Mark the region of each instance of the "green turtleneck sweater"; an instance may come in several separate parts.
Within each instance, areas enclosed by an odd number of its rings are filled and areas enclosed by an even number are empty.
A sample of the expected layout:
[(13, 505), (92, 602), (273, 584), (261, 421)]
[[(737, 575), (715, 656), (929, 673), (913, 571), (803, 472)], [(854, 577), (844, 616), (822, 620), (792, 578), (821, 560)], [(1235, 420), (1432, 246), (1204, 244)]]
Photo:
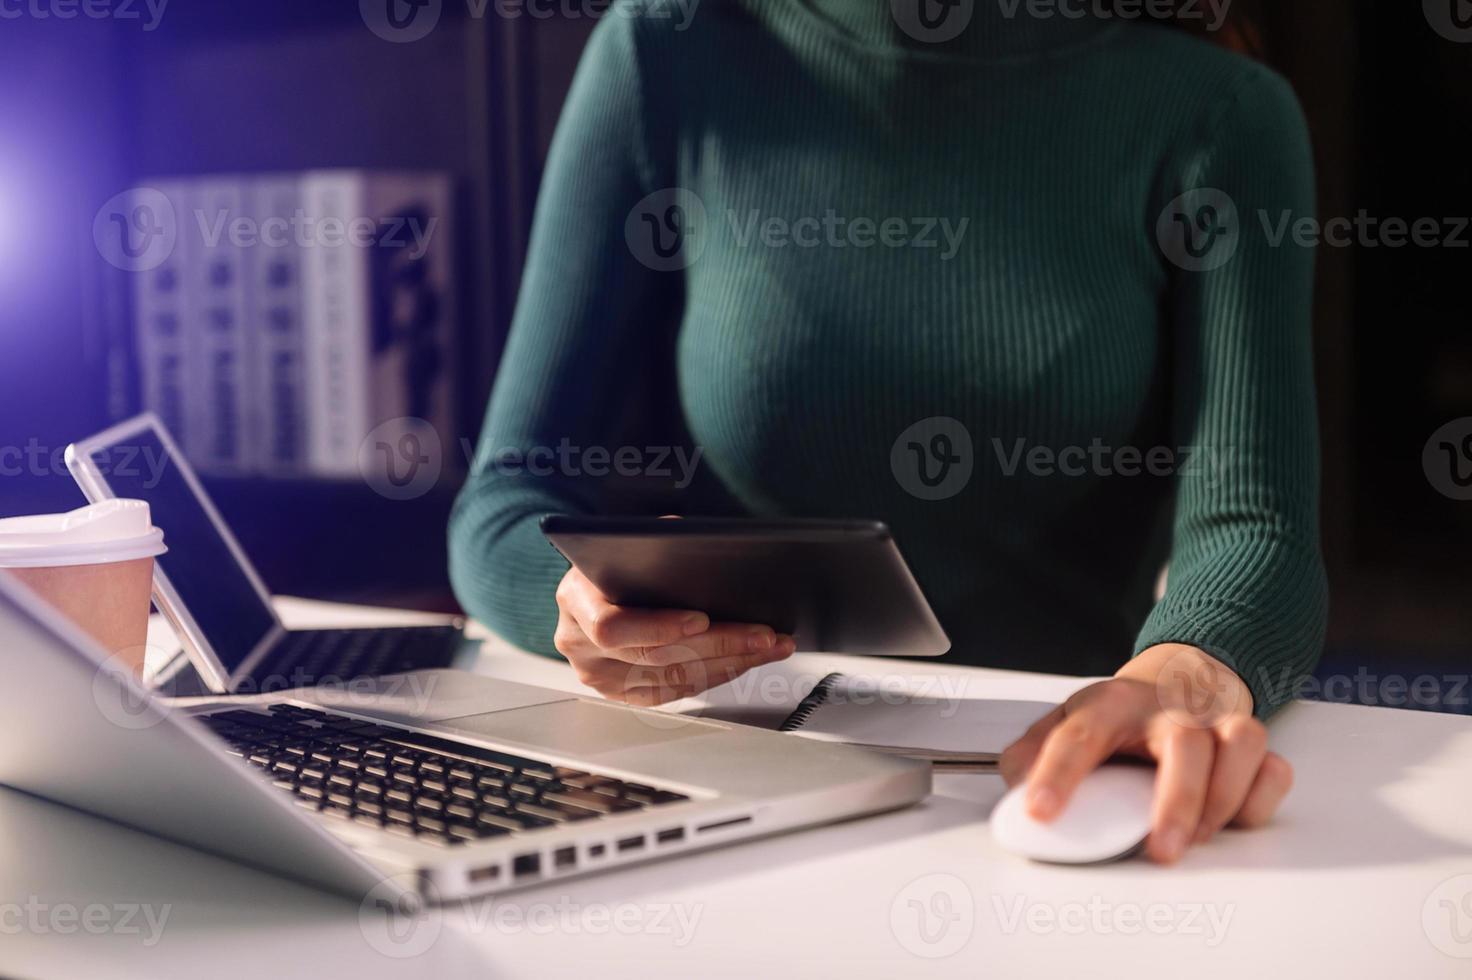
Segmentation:
[[(1262, 66), (1169, 28), (1129, 22), (1028, 16), (1028, 6), (993, 0), (925, 10), (972, 13), (960, 32), (881, 0), (656, 0), (605, 14), (582, 60), (549, 157), (518, 307), (475, 463), (451, 521), (451, 576), (465, 609), (519, 646), (552, 654), (556, 584), (567, 568), (536, 527), (541, 514), (631, 512), (883, 519), (889, 524), (953, 642), (953, 662), (1105, 675), (1142, 649), (1169, 641), (1199, 646), (1234, 666), (1253, 690), (1259, 716), (1278, 708), (1320, 652), (1327, 600), (1317, 532), (1318, 467), (1309, 331), (1313, 254), (1269, 231), (1313, 212), (1312, 162), (1304, 122), (1289, 85)], [(1161, 569), (1169, 566), (1165, 597), (1154, 600)]]

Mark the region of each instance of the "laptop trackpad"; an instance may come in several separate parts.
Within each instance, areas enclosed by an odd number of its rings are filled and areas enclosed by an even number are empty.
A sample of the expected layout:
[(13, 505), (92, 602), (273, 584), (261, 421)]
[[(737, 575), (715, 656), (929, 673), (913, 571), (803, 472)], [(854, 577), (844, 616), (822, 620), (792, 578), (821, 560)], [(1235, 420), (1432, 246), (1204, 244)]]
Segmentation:
[(390, 723), (412, 725), (465, 716), (471, 713), (519, 708), (571, 699), (572, 695), (549, 689), (494, 679), (459, 670), (437, 669), (371, 678), (357, 678), (338, 687), (323, 687), (308, 689), (295, 696), (303, 701), (384, 720)]
[(721, 732), (722, 727), (671, 715), (650, 715), (618, 706), (580, 700), (571, 700), (556, 703), (476, 715), (441, 721), (435, 727), (497, 741), (526, 743), (529, 747), (565, 755), (587, 756), (636, 748)]

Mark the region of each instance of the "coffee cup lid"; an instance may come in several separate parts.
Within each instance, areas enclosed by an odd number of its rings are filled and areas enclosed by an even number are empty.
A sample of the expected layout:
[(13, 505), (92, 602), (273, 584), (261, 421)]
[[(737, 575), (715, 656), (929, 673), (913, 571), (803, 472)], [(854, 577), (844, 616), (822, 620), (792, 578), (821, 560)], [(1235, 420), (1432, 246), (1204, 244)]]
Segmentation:
[(165, 552), (162, 530), (151, 524), (149, 504), (143, 500), (113, 499), (98, 502), (67, 513), (25, 516), (0, 520), (0, 568), (53, 567), (111, 563), (156, 556)]

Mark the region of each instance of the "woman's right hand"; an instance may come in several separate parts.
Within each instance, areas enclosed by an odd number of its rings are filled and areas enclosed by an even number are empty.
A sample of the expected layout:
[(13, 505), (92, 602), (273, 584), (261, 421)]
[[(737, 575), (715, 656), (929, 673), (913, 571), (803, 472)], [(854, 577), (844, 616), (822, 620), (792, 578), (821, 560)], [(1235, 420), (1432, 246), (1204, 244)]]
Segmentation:
[(566, 573), (555, 592), (560, 614), (554, 644), (572, 665), (580, 681), (609, 699), (648, 706), (690, 696), (731, 681), (753, 667), (785, 659), (796, 649), (792, 637), (774, 632), (768, 625), (711, 622), (704, 612), (685, 610), (654, 610), (613, 605), (575, 566)]

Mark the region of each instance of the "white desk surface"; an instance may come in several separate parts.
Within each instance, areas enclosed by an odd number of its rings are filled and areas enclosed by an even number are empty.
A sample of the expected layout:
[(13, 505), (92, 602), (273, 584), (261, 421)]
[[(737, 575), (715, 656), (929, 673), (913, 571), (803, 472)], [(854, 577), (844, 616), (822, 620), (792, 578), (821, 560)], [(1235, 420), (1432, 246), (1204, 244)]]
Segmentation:
[[(1272, 723), (1273, 742), (1297, 767), (1298, 784), (1272, 827), (1253, 833), (1228, 832), (1168, 870), (1139, 860), (1087, 869), (1033, 865), (1000, 852), (987, 837), (986, 818), (1003, 785), (995, 775), (941, 776), (934, 797), (906, 811), (548, 886), (429, 913), (393, 944), (356, 904), (7, 790), (0, 791), (0, 975), (27, 977), (577, 977), (905, 977), (1164, 977), (1472, 977), (1472, 719), (1383, 709), (1299, 702)], [(876, 676), (936, 675), (960, 695), (1058, 699), (1083, 681), (908, 661), (804, 655), (765, 669), (747, 687), (722, 689), (709, 713), (722, 716), (767, 697), (772, 716), (789, 693), (833, 668)], [(580, 691), (564, 664), (488, 643), (478, 668), (487, 675)], [(320, 626), (413, 621), (412, 615), (284, 600), (283, 615), (291, 624)]]

